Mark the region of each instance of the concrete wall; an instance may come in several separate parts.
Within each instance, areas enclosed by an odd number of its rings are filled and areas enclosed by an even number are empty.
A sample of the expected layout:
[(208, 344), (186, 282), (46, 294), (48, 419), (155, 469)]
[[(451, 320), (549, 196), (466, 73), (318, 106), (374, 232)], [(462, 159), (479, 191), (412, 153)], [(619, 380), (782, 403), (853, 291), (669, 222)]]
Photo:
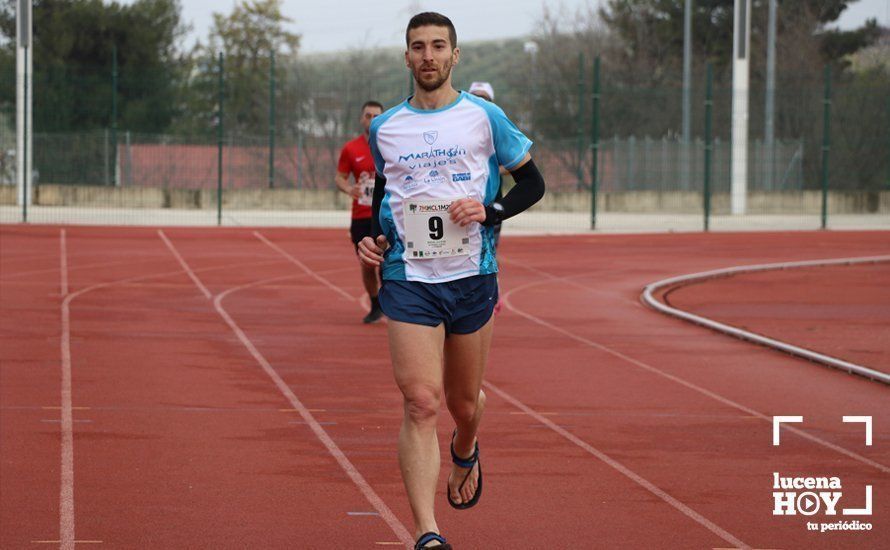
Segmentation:
[[(665, 212), (693, 214), (703, 212), (703, 198), (701, 193), (685, 191), (660, 192), (656, 191), (624, 191), (600, 193), (597, 200), (598, 212), (619, 212), (648, 213)], [(748, 194), (747, 209), (748, 214), (817, 214), (821, 212), (822, 193), (818, 191), (796, 192), (756, 192)], [(837, 191), (828, 193), (828, 213), (843, 214), (890, 214), (890, 191), (871, 192)], [(535, 209), (541, 211), (590, 212), (590, 197), (588, 193), (568, 192), (548, 192)], [(730, 198), (728, 192), (711, 196), (711, 212), (716, 215), (727, 215), (730, 210)]]
[[(148, 187), (116, 187), (61, 185), (41, 185), (36, 188), (35, 203), (44, 206), (111, 207), (146, 208), (216, 209), (216, 190), (168, 189)], [(223, 208), (234, 210), (344, 210), (350, 207), (350, 200), (337, 190), (253, 189), (232, 189), (223, 192)], [(701, 193), (686, 191), (661, 192), (653, 191), (624, 191), (598, 194), (598, 212), (659, 213), (700, 213), (703, 207)], [(821, 210), (821, 193), (817, 191), (750, 193), (748, 197), (748, 214), (818, 214)], [(828, 193), (829, 212), (837, 214), (890, 214), (890, 191), (870, 192), (839, 191)], [(547, 192), (544, 199), (533, 209), (544, 212), (590, 212), (590, 195), (584, 191)], [(712, 212), (717, 215), (729, 214), (729, 194), (715, 194), (711, 200)], [(15, 204), (15, 187), (0, 186), (0, 204)]]
[(17, 187), (14, 185), (0, 185), (0, 205), (15, 205), (17, 201)]
[[(122, 187), (55, 185), (42, 185), (37, 188), (35, 203), (44, 206), (111, 207), (148, 208), (205, 209), (215, 209), (217, 205), (217, 190), (169, 189), (146, 187)], [(245, 210), (317, 210), (348, 209), (352, 202), (341, 192), (333, 190), (253, 189), (238, 189), (223, 191), (223, 208)], [(14, 193), (11, 204), (15, 203)]]

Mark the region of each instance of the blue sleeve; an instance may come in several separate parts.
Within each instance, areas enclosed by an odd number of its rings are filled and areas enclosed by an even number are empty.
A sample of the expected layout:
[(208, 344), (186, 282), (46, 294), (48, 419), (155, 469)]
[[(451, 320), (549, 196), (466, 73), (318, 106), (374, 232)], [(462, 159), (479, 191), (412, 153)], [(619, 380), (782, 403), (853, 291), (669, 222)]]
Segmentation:
[(499, 164), (509, 170), (515, 167), (525, 157), (532, 145), (532, 141), (519, 130), (516, 126), (505, 114), (501, 108), (494, 104), (486, 102), (485, 107), (491, 125), (496, 156)]
[(383, 175), (385, 164), (377, 146), (377, 132), (383, 121), (382, 116), (377, 116), (371, 123), (368, 141), (375, 167), (377, 173)]

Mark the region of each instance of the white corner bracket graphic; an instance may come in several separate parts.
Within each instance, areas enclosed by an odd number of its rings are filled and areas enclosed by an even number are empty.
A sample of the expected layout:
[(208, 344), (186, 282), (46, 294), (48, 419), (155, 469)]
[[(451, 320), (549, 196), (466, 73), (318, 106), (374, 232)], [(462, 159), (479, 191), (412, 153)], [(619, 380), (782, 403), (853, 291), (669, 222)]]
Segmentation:
[(773, 446), (780, 446), (780, 427), (782, 423), (799, 423), (803, 422), (803, 416), (773, 416)]
[(843, 423), (864, 423), (866, 428), (865, 435), (865, 442), (866, 446), (872, 446), (872, 416), (843, 416)]
[(865, 508), (859, 509), (843, 509), (842, 513), (846, 516), (851, 515), (872, 515), (872, 485), (865, 485), (865, 495), (866, 503)]

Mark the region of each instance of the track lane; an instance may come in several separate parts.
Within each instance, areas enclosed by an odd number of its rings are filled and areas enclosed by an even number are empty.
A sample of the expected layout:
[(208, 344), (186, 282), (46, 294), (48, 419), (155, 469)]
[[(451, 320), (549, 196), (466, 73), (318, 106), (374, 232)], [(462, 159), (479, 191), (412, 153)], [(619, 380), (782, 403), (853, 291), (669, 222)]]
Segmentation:
[[(750, 419), (708, 399), (690, 399), (688, 390), (655, 384), (658, 391), (640, 394), (639, 387), (653, 386), (652, 375), (631, 369), (578, 342), (563, 342), (512, 312), (500, 316), (488, 378), (575, 435), (615, 457), (741, 538), (758, 546), (815, 547), (844, 540), (868, 543), (869, 538), (808, 538), (785, 518), (769, 518), (769, 491), (760, 477), (772, 467), (810, 472), (835, 462), (798, 437), (783, 438), (781, 453), (761, 445), (761, 432)], [(617, 350), (762, 410), (782, 408), (782, 385), (808, 419), (804, 429), (843, 446), (861, 445), (861, 435), (834, 419), (835, 411), (852, 406), (868, 408), (871, 394), (850, 381), (811, 372), (812, 365), (775, 360), (768, 350), (752, 351), (742, 342), (715, 348), (694, 330), (630, 304), (644, 279), (686, 266), (703, 269), (752, 252), (757, 245), (731, 237), (695, 243), (684, 238), (676, 248), (644, 236), (635, 241), (618, 239), (612, 245), (597, 237), (578, 256), (567, 256), (558, 243), (527, 257), (525, 251), (536, 239), (505, 240), (504, 255), (534, 268), (527, 271), (506, 261), (502, 281), (505, 291), (529, 283), (541, 283), (510, 297), (515, 306), (590, 340), (604, 340)], [(440, 508), (447, 536), (465, 547), (511, 541), (559, 548), (580, 530), (601, 541), (634, 546), (708, 547), (727, 546), (700, 527), (673, 520), (675, 512), (629, 487), (627, 480), (499, 398), (491, 396), (482, 449), (488, 476), (499, 490), (486, 493), (486, 505), (470, 515)], [(325, 410), (317, 413), (327, 430), (400, 518), (409, 518), (392, 453), (399, 419), (399, 401), (390, 377), (381, 327), (354, 327), (361, 315), (355, 304), (305, 278), (297, 284), (262, 287), (228, 297), (226, 307), (272, 363), (282, 366), (282, 379), (307, 395), (307, 406)], [(341, 233), (262, 231), (316, 272), (344, 267), (344, 254), (330, 253), (342, 239)], [(129, 289), (140, 300), (165, 295), (163, 309), (186, 312), (190, 325), (200, 317), (186, 293), (205, 299), (182, 284), (185, 274), (170, 276), (176, 287)], [(265, 268), (207, 272), (206, 285), (213, 293), (275, 273), (274, 263)], [(201, 236), (185, 229), (184, 256), (201, 268), (223, 265)], [(214, 479), (237, 480), (239, 476), (223, 460), (195, 465), (191, 473), (205, 482)], [(192, 512), (202, 498), (172, 501), (184, 516), (167, 527), (171, 535), (208, 519)], [(357, 268), (324, 275), (352, 297), (361, 293)], [(146, 464), (146, 479), (163, 485), (165, 466), (177, 476), (178, 454), (172, 453), (158, 465)], [(163, 405), (179, 415), (225, 413), (226, 407), (170, 403)], [(866, 249), (876, 245), (828, 236), (812, 246), (824, 254), (831, 246)], [(874, 478), (856, 465), (840, 464), (836, 472), (852, 485)], [(209, 539), (222, 543), (251, 540), (260, 533), (244, 533), (244, 526), (219, 525), (232, 539)], [(859, 450), (874, 460), (886, 460), (887, 434), (877, 429), (875, 448)], [(353, 516), (340, 525), (344, 531), (372, 529), (380, 518)], [(89, 317), (131, 295), (123, 293), (81, 306)], [(257, 239), (228, 233), (223, 240), (230, 254), (233, 240), (256, 253)], [(781, 238), (762, 256), (769, 260), (788, 254), (790, 239)], [(146, 382), (153, 391), (187, 382), (161, 370), (165, 379)], [(166, 514), (152, 498), (140, 506), (149, 519)], [(322, 468), (300, 482), (301, 489), (318, 478), (320, 491), (328, 480)], [(110, 336), (127, 334), (126, 318), (116, 314)], [(298, 535), (328, 530), (301, 520)], [(154, 417), (156, 404), (145, 403), (127, 410), (144, 410), (146, 420)], [(332, 359), (330, 349), (343, 349), (347, 342), (355, 353)], [(660, 247), (663, 255), (645, 262), (635, 258)], [(232, 347), (230, 342), (198, 355), (214, 356)], [(267, 442), (281, 435), (266, 431), (250, 442)], [(108, 346), (96, 345), (87, 356), (103, 356)], [(544, 348), (550, 355), (545, 365), (534, 359)], [(227, 422), (244, 423), (243, 412), (233, 413)], [(282, 263), (280, 274), (294, 274), (294, 265)], [(220, 498), (201, 488), (204, 503)], [(118, 360), (137, 362), (136, 354), (119, 354)], [(249, 520), (265, 526), (262, 515), (250, 514)], [(161, 341), (150, 337), (144, 355)], [(124, 509), (121, 519), (129, 522), (136, 514)], [(114, 518), (105, 511), (100, 524), (108, 525)], [(147, 336), (170, 331), (145, 328)], [(297, 467), (286, 474), (298, 478), (303, 472)], [(876, 496), (889, 489), (875, 482)], [(201, 424), (210, 434), (221, 426)], [(222, 518), (238, 512), (222, 507)], [(273, 418), (259, 417), (251, 422), (268, 423)], [(276, 452), (263, 446), (260, 457)], [(811, 391), (811, 402), (797, 399)], [(702, 246), (706, 255), (689, 253)], [(888, 424), (876, 414), (876, 426)], [(128, 494), (123, 479), (117, 489)], [(571, 291), (559, 289), (568, 280)], [(771, 378), (776, 387), (763, 386)]]

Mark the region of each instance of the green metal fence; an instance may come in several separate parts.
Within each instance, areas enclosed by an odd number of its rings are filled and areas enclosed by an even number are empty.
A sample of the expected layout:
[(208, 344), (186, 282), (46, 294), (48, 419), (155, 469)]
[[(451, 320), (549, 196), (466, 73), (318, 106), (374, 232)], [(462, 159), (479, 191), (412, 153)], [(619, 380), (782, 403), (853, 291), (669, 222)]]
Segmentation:
[[(528, 72), (506, 82), (500, 72), (455, 75), (455, 85), (465, 89), (473, 79), (496, 81), (496, 101), (536, 143), (532, 152), (548, 183), (548, 195), (533, 211), (509, 224), (516, 230), (563, 231), (641, 229), (729, 229), (766, 226), (811, 228), (856, 225), (883, 227), (890, 218), (890, 82), (886, 76), (856, 77), (826, 69), (821, 79), (781, 78), (776, 90), (776, 138), (769, 144), (762, 137), (762, 90), (752, 89), (748, 159), (748, 208), (746, 216), (729, 215), (731, 91), (726, 73), (718, 80), (708, 66), (693, 89), (693, 139), (686, 143), (679, 134), (683, 90), (677, 87), (642, 88), (612, 77), (600, 60), (578, 55), (573, 74), (546, 80)], [(38, 71), (35, 75), (33, 203), (31, 221), (77, 222), (162, 223), (201, 223), (253, 223), (342, 225), (349, 202), (333, 185), (339, 148), (358, 132), (358, 112), (363, 101), (376, 98), (389, 107), (404, 99), (409, 78), (398, 59), (336, 72), (320, 61), (282, 62), (270, 56), (266, 80), (248, 96), (226, 76), (223, 54), (205, 64), (213, 78), (193, 83), (190, 92), (161, 107), (127, 93), (143, 80), (161, 77), (120, 72), (115, 62), (105, 76), (86, 68)], [(14, 130), (9, 104), (0, 110), (0, 222), (22, 222), (22, 206), (16, 204)], [(73, 92), (79, 88), (104, 90), (89, 97), (58, 98), (60, 80)], [(146, 110), (156, 110), (165, 125), (130, 123)]]

